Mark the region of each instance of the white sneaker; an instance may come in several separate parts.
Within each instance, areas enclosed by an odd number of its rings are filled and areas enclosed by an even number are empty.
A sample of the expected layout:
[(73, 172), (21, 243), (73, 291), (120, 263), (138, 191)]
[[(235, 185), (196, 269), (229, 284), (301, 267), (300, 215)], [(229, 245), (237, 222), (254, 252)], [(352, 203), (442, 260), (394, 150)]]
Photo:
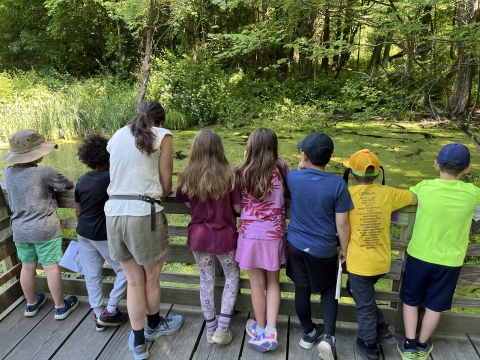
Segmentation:
[(321, 341), (318, 346), (318, 348), (319, 354), (321, 359), (326, 360), (335, 360), (336, 348), (335, 344), (336, 342), (335, 337), (328, 334), (324, 334)]

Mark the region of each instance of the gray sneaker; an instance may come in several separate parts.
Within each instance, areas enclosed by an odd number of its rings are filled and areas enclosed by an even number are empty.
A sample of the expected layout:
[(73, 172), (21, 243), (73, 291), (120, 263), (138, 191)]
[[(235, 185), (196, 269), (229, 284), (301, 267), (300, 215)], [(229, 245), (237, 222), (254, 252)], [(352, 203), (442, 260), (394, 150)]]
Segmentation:
[(319, 342), (318, 348), (319, 354), (321, 359), (326, 360), (335, 360), (336, 352), (335, 337), (328, 334), (324, 334), (320, 343)]
[(132, 330), (129, 337), (128, 344), (129, 345), (129, 349), (133, 351), (135, 360), (140, 360), (147, 359), (149, 356), (149, 352), (147, 348), (146, 343), (139, 345), (135, 347), (134, 344), (134, 335), (133, 330)]
[(151, 329), (148, 325), (145, 325), (144, 332), (146, 340), (153, 341), (163, 335), (170, 335), (176, 332), (180, 328), (183, 323), (183, 318), (179, 315), (174, 315), (176, 316), (165, 318), (161, 317), (160, 324), (155, 329)]

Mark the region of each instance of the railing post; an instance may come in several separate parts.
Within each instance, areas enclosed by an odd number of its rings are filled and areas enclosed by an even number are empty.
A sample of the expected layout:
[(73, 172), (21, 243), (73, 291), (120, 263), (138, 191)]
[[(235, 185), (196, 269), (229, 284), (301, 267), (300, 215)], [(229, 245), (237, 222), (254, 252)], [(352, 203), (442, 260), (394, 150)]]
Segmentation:
[[(7, 219), (11, 216), (11, 210), (7, 203), (5, 198), (6, 194), (4, 194), (0, 184), (0, 219), (2, 222)], [(16, 252), (4, 259), (6, 270), (7, 272), (17, 265), (19, 262)], [(0, 230), (0, 239), (4, 239), (12, 234), (12, 231), (10, 225), (6, 228)], [(10, 285), (19, 279), (19, 275), (14, 276), (7, 284)]]

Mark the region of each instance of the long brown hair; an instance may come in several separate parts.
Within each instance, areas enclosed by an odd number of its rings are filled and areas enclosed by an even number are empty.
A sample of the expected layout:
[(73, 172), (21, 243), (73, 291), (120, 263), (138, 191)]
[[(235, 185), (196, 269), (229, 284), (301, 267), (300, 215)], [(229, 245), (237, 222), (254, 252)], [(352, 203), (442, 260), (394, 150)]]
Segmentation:
[(160, 126), (165, 120), (165, 110), (157, 101), (148, 101), (138, 105), (137, 112), (133, 118), (128, 123), (131, 132), (135, 139), (135, 146), (143, 153), (145, 152), (148, 157), (158, 149), (154, 149), (155, 137), (156, 137), (152, 132), (151, 128), (154, 126)]
[(198, 196), (203, 202), (209, 197), (217, 200), (234, 188), (234, 177), (233, 172), (226, 158), (224, 148), (220, 136), (212, 130), (201, 130), (194, 138), (190, 151), (188, 164), (184, 170), (179, 174), (178, 187), (182, 192), (188, 194), (189, 197)]
[(247, 142), (247, 148), (244, 162), (235, 169), (236, 184), (242, 189), (245, 188), (248, 194), (256, 199), (261, 200), (268, 194), (272, 193), (271, 181), (273, 172), (276, 166), (282, 171), (278, 161), (278, 141), (275, 132), (269, 129), (263, 128), (256, 128), (250, 135)]

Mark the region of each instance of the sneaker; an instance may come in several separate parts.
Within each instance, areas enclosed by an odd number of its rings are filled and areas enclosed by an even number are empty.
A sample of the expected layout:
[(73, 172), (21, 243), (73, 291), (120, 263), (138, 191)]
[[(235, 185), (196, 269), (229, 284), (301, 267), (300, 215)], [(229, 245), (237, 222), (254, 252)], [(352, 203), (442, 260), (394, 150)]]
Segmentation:
[(39, 293), (36, 295), (37, 303), (33, 305), (26, 305), (24, 316), (29, 317), (35, 316), (37, 313), (40, 307), (44, 305), (46, 301), (46, 297), (44, 293)]
[(419, 360), (427, 360), (428, 357), (431, 352), (432, 352), (433, 348), (433, 343), (431, 339), (428, 339), (427, 343), (427, 347), (425, 348), (418, 346), (418, 338), (417, 341), (417, 352), (416, 359)]
[(275, 332), (267, 335), (265, 332), (261, 334), (256, 337), (249, 340), (249, 344), (256, 350), (263, 353), (269, 351), (275, 350), (278, 346), (277, 337), (277, 333), (275, 330)]
[(252, 319), (248, 319), (246, 323), (246, 331), (247, 335), (251, 338), (255, 338), (259, 335), (257, 331), (258, 327), (258, 325), (256, 321)]
[(376, 340), (377, 344), (384, 345), (394, 345), (398, 342), (397, 341), (393, 333), (387, 324), (382, 324), (379, 326), (377, 326), (377, 335)]
[(58, 320), (62, 320), (66, 318), (73, 310), (77, 308), (78, 304), (78, 300), (76, 296), (71, 296), (63, 302), (65, 302), (65, 303), (64, 307), (60, 308), (55, 308), (55, 313), (54, 318)]
[(231, 331), (229, 330), (227, 330), (227, 332), (222, 331), (221, 329), (217, 328), (213, 336), (212, 337), (212, 341), (218, 344), (228, 344), (232, 341), (233, 337), (233, 335)]
[(357, 352), (361, 355), (364, 360), (378, 360), (380, 356), (380, 353), (377, 348), (377, 350), (373, 350), (368, 348), (364, 341), (359, 338), (357, 338), (356, 343), (356, 348)]
[(123, 314), (117, 307), (117, 311), (114, 313), (109, 313), (106, 308), (105, 308), (100, 316), (98, 320), (98, 323), (104, 326), (119, 326), (126, 322), (128, 319), (128, 313), (124, 312)]
[(300, 346), (305, 349), (311, 349), (314, 345), (314, 344), (323, 334), (323, 325), (321, 324), (313, 324), (315, 325), (316, 333), (314, 336), (310, 336), (304, 332), (301, 339), (299, 343)]
[(147, 359), (149, 356), (149, 352), (147, 348), (146, 342), (143, 344), (139, 345), (135, 347), (134, 344), (134, 336), (133, 329), (130, 333), (129, 339), (128, 341), (129, 349), (133, 351), (135, 360)]
[(404, 345), (405, 339), (397, 343), (397, 349), (401, 356), (402, 360), (416, 360), (417, 358), (417, 350), (415, 349), (406, 349)]
[(215, 341), (213, 341), (213, 337), (214, 333), (209, 333), (207, 330), (206, 334), (206, 338), (208, 343), (211, 344), (215, 344)]
[(95, 312), (93, 315), (94, 315), (94, 319), (96, 326), (96, 330), (97, 332), (101, 332), (105, 330), (106, 328), (106, 327), (100, 324), (99, 325), (98, 318), (96, 316)]
[(335, 337), (328, 334), (324, 334), (320, 343), (319, 342), (318, 348), (319, 354), (321, 359), (326, 360), (335, 360), (336, 352)]
[(155, 329), (151, 329), (147, 324), (144, 330), (146, 340), (153, 341), (159, 337), (163, 335), (170, 335), (176, 332), (181, 326), (183, 322), (183, 318), (179, 315), (174, 315), (176, 316), (166, 318), (162, 317), (159, 325)]

